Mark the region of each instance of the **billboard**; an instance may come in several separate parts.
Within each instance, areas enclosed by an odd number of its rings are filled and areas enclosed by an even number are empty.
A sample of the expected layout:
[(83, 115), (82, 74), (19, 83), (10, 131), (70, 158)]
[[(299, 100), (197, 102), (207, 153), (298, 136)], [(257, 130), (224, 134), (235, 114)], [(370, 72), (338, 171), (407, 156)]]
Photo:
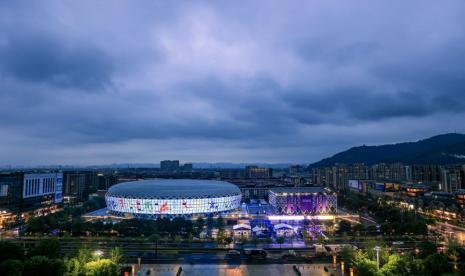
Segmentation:
[(360, 191), (362, 190), (361, 183), (357, 180), (349, 180), (349, 188), (354, 189)]
[(385, 191), (385, 184), (386, 183), (376, 182), (375, 186), (375, 190), (384, 191)]

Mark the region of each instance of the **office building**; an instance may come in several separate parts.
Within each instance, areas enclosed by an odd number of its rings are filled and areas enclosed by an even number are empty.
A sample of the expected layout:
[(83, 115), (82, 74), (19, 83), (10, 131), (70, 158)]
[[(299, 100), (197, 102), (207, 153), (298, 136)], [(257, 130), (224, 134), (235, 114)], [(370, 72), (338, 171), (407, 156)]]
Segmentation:
[(164, 160), (160, 162), (160, 167), (161, 171), (170, 172), (171, 172), (179, 170), (179, 160)]

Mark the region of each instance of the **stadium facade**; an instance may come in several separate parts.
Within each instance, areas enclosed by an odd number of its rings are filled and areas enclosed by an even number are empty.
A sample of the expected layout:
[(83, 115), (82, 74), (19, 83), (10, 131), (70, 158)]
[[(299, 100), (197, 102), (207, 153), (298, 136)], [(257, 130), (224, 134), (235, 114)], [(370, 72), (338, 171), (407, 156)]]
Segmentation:
[(159, 180), (147, 180), (121, 183), (113, 186), (109, 189), (105, 196), (107, 208), (112, 214), (125, 217), (148, 218), (155, 218), (163, 216), (184, 216), (218, 214), (231, 212), (241, 207), (241, 192), (238, 187), (228, 182), (207, 180), (167, 179), (161, 179)]
[(337, 194), (327, 189), (319, 187), (280, 187), (270, 189), (269, 194), (269, 202), (276, 214), (285, 215), (314, 215), (337, 214)]

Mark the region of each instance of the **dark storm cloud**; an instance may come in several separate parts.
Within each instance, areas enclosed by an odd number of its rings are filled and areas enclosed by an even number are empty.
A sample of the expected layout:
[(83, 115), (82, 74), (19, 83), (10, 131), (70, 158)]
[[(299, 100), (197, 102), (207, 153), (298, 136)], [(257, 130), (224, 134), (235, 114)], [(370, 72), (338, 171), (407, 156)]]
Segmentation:
[(5, 76), (15, 78), (19, 81), (38, 83), (47, 83), (58, 86), (60, 88), (85, 89), (100, 89), (110, 84), (110, 80), (112, 71), (112, 66), (111, 62), (100, 49), (81, 42), (77, 43), (63, 41), (58, 38), (41, 34), (30, 33), (15, 34), (10, 34), (5, 40), (4, 45), (0, 47), (1, 71)]
[[(459, 89), (450, 91), (443, 94), (439, 93), (430, 93), (430, 91), (404, 91), (389, 93), (374, 93), (363, 88), (340, 88), (336, 91), (329, 91), (322, 95), (320, 94), (310, 96), (303, 92), (295, 94), (285, 99), (296, 109), (293, 113), (300, 122), (311, 124), (328, 123), (339, 124), (353, 124), (362, 121), (375, 121), (403, 117), (423, 117), (437, 113), (458, 113), (464, 110), (465, 106), (465, 99), (461, 96), (465, 91), (459, 87)], [(317, 120), (306, 120), (304, 115), (308, 113), (313, 113), (320, 114)], [(339, 112), (341, 116), (333, 117), (327, 116)]]
[(441, 2), (429, 1), (391, 1), (387, 4), (370, 1), (352, 2), (312, 1), (258, 1), (240, 5), (230, 2), (154, 3), (150, 1), (109, 5), (104, 1), (83, 1), (66, 4), (60, 1), (46, 1), (39, 3), (12, 2), (0, 7), (0, 123), (0, 151), (4, 153), (3, 164), (153, 162), (167, 158), (178, 158), (188, 161), (223, 161), (310, 162), (351, 146), (413, 140), (444, 132), (465, 131), (460, 123), (465, 117), (465, 69), (460, 61), (465, 59), (465, 5), (460, 1)]

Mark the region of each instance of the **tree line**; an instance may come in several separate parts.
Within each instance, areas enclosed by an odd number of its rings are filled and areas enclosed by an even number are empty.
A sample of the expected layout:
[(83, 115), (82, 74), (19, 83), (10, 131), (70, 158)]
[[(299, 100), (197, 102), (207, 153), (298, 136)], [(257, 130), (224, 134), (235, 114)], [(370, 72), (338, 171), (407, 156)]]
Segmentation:
[[(423, 235), (427, 235), (428, 231), (427, 225), (434, 222), (432, 220), (424, 217), (410, 210), (405, 210), (389, 204), (384, 198), (376, 198), (369, 195), (364, 195), (348, 192), (350, 193), (341, 193), (339, 197), (339, 205), (351, 211), (363, 213), (366, 213), (374, 217), (380, 225), (380, 230), (385, 235), (402, 235), (406, 234)], [(360, 231), (368, 230), (359, 228), (363, 226), (358, 226)]]
[[(357, 251), (350, 247), (343, 248), (343, 259), (347, 264), (345, 267), (348, 273), (349, 267), (354, 268), (357, 275), (362, 276), (426, 276), (465, 275), (465, 249), (451, 242), (448, 246), (448, 250), (444, 253), (439, 253), (434, 243), (425, 241), (418, 245), (417, 252), (400, 254), (392, 253), (389, 248), (379, 241), (373, 241), (368, 243), (366, 249)], [(375, 246), (380, 246), (379, 258), (380, 262), (378, 271), (377, 267), (377, 259)]]
[(221, 231), (225, 226), (225, 220), (221, 217), (216, 218), (209, 217), (205, 219), (201, 217), (193, 221), (184, 217), (166, 218), (158, 218), (154, 220), (130, 219), (124, 219), (116, 223), (110, 220), (106, 221), (84, 221), (81, 216), (86, 212), (86, 208), (80, 207), (66, 207), (62, 210), (45, 216), (35, 217), (28, 220), (25, 226), (24, 235), (45, 235), (68, 236), (110, 236), (114, 235), (128, 237), (155, 236), (168, 239), (179, 238), (185, 239), (197, 236), (205, 229), (209, 235), (212, 228), (217, 228)]
[(81, 248), (76, 256), (63, 258), (61, 252), (59, 241), (52, 239), (47, 239), (41, 241), (31, 248), (26, 249), (22, 244), (8, 241), (0, 241), (0, 275), (19, 276), (34, 276), (38, 275), (61, 276), (108, 276), (119, 275), (121, 271), (122, 256), (121, 251), (117, 248), (110, 251), (107, 258), (101, 254), (97, 254), (89, 249)]

